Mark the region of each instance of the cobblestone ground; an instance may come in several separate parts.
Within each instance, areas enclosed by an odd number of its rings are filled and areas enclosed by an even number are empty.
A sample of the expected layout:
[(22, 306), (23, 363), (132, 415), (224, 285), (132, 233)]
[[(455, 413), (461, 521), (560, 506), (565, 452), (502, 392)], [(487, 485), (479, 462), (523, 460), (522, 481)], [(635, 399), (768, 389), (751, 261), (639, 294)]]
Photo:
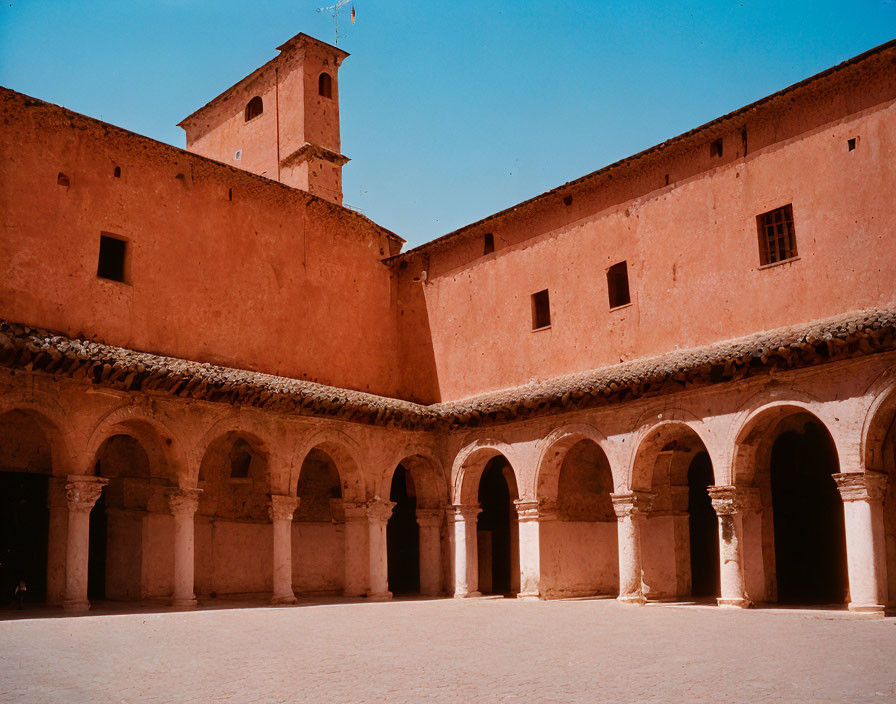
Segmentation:
[(369, 604), (329, 604), (29, 619), (0, 621), (0, 700), (18, 702), (496, 702), (673, 702), (835, 702), (896, 702), (896, 620), (859, 620), (843, 615), (805, 612), (729, 611), (708, 608), (659, 606), (631, 607), (608, 600), (545, 602), (447, 599)]

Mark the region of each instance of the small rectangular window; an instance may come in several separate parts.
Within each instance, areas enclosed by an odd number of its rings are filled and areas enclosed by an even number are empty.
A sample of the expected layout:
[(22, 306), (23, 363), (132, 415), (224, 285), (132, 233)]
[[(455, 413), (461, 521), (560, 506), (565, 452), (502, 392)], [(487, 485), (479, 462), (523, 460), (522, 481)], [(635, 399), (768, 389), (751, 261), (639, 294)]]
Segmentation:
[(549, 297), (549, 291), (546, 289), (531, 295), (532, 304), (532, 330), (548, 327), (551, 323)]
[(848, 151), (852, 151), (856, 149), (857, 142), (856, 138), (851, 138), (849, 139), (848, 140)]
[(125, 260), (127, 243), (125, 241), (109, 235), (103, 234), (100, 239), (97, 273), (98, 277), (114, 281), (125, 282)]
[(490, 254), (495, 251), (494, 240), (494, 235), (491, 233), (485, 233), (483, 240), (483, 251), (484, 255)]
[(784, 206), (757, 216), (760, 257), (760, 265), (767, 265), (797, 257), (797, 249), (791, 204)]
[(607, 278), (609, 303), (610, 309), (626, 305), (631, 302), (628, 276), (627, 271), (627, 261), (622, 261), (610, 267), (607, 271)]
[(710, 146), (710, 153), (711, 157), (721, 157), (723, 154), (723, 140), (719, 139), (712, 142)]

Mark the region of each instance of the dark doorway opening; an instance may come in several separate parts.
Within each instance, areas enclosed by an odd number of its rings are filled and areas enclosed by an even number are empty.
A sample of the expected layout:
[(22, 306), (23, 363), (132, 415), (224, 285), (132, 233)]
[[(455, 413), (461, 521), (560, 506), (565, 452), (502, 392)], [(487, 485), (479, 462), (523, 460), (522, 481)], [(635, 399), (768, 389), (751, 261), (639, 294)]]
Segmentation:
[(390, 492), (390, 500), (396, 504), (387, 525), (387, 555), (389, 588), (395, 594), (420, 593), (419, 529), (416, 518), (417, 498), (412, 475), (400, 464), (394, 472)]
[(692, 595), (697, 598), (718, 597), (720, 568), (719, 561), (718, 521), (707, 489), (714, 481), (712, 464), (708, 452), (700, 451), (691, 462), (687, 474), (689, 494), (688, 503)]
[(505, 475), (505, 470), (510, 470), (506, 460), (500, 456), (492, 459), (486, 466), (481, 477), (478, 492), (479, 505), (482, 510), (478, 517), (477, 526), (477, 537), (479, 561), (479, 588), (483, 594), (511, 594), (511, 493)]
[(27, 590), (25, 602), (42, 603), (46, 600), (47, 557), (49, 518), (47, 504), (48, 479), (46, 475), (31, 474), (22, 472), (0, 472), (0, 591), (0, 604), (8, 604), (13, 601), (16, 587), (20, 580), (25, 580)]
[(807, 421), (802, 432), (791, 430), (784, 432), (775, 440), (771, 455), (771, 478), (778, 602), (794, 604), (828, 604), (845, 602), (847, 593), (846, 555), (843, 505), (832, 474), (840, 470), (833, 439), (818, 422)]
[(92, 601), (106, 600), (106, 574), (107, 530), (106, 494), (104, 490), (90, 512), (89, 525), (88, 581), (88, 599)]

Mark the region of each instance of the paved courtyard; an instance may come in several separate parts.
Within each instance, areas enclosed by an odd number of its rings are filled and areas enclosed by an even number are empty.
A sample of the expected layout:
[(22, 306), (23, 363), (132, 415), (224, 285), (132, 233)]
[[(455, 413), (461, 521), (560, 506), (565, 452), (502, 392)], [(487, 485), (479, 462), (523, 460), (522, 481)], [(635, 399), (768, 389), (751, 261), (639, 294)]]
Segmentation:
[(628, 607), (611, 600), (540, 602), (492, 599), (444, 600), (379, 603), (324, 603), (275, 608), (259, 607), (174, 612), (35, 618), (0, 621), (0, 700), (7, 702), (457, 702), (732, 701), (835, 702), (896, 701), (896, 620), (860, 620), (841, 614), (816, 612), (720, 611), (712, 608), (660, 606)]

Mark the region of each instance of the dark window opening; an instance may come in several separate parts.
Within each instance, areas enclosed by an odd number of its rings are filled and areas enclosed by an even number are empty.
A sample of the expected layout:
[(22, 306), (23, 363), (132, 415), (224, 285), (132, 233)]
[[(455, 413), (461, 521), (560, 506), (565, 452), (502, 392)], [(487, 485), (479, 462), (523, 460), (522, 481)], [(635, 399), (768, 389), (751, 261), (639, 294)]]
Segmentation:
[(228, 191), (228, 200), (231, 201), (232, 201), (232, 188), (229, 188)]
[(68, 176), (61, 172), (59, 172), (57, 178), (57, 183), (58, 185), (67, 187), (70, 186), (70, 180)]
[(670, 179), (669, 174), (665, 174), (665, 185), (668, 186), (670, 182)]
[(319, 95), (326, 98), (332, 98), (332, 77), (326, 72), (320, 74), (318, 85)]
[(245, 111), (245, 121), (249, 121), (259, 116), (263, 113), (263, 102), (261, 96), (256, 96), (251, 99), (246, 106)]
[(551, 322), (550, 314), (549, 293), (546, 289), (531, 295), (532, 305), (532, 325), (533, 329), (538, 329), (550, 326)]
[(573, 200), (572, 196), (564, 196), (563, 201), (564, 205), (569, 206), (572, 204)]
[(723, 154), (723, 139), (719, 139), (712, 142), (710, 146), (710, 157), (721, 157)]
[(484, 247), (483, 245), (484, 255), (491, 254), (495, 250), (494, 239), (494, 235), (491, 233), (485, 233), (483, 240)]
[(792, 205), (789, 204), (780, 208), (762, 214), (757, 217), (760, 257), (760, 265), (767, 265), (797, 257), (797, 250), (792, 210)]
[(631, 302), (628, 276), (627, 271), (627, 261), (622, 261), (610, 267), (607, 271), (607, 278), (609, 302), (610, 308), (614, 308), (629, 304)]
[(741, 131), (741, 135), (743, 152), (743, 156), (746, 156), (748, 149), (747, 127), (743, 127)]
[(231, 469), (230, 478), (248, 478), (252, 459), (251, 449), (248, 443), (242, 439), (238, 439), (231, 448), (229, 455)]
[(126, 241), (117, 238), (101, 234), (97, 272), (98, 277), (114, 281), (125, 282), (125, 267)]
[(857, 145), (857, 139), (855, 138), (852, 138), (848, 139), (848, 150), (851, 151), (855, 150)]
[(114, 169), (114, 174), (113, 174), (115, 178), (120, 178), (121, 176), (122, 171), (120, 166), (116, 166)]

